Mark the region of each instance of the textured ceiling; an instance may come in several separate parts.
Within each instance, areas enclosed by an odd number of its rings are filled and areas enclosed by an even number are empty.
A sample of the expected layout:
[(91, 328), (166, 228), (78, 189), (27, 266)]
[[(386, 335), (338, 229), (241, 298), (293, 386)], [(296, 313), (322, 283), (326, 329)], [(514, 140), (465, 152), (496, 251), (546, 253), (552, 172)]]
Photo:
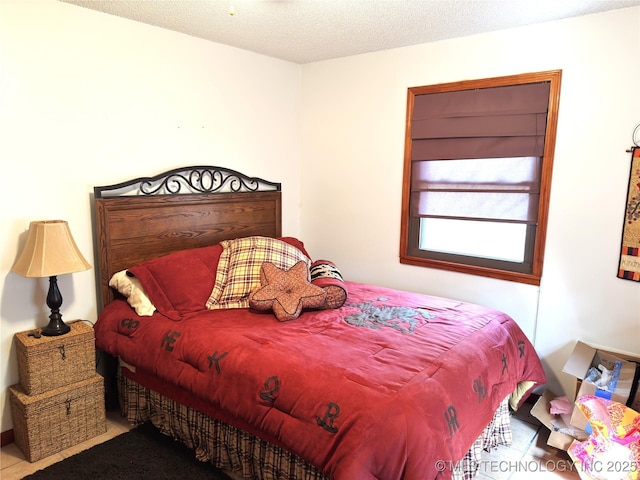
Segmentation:
[(73, 4), (266, 55), (301, 64), (374, 51), (435, 41), (640, 5), (640, 0), (60, 0), (66, 3)]

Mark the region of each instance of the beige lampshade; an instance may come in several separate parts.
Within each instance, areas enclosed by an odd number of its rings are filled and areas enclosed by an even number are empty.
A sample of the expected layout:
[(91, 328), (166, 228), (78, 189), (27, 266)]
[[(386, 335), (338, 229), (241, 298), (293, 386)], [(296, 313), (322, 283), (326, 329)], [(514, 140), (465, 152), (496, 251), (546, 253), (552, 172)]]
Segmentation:
[(35, 221), (31, 222), (25, 246), (11, 270), (26, 277), (48, 277), (87, 270), (91, 267), (79, 250), (72, 236), (66, 221), (58, 220), (51, 220), (47, 221)]

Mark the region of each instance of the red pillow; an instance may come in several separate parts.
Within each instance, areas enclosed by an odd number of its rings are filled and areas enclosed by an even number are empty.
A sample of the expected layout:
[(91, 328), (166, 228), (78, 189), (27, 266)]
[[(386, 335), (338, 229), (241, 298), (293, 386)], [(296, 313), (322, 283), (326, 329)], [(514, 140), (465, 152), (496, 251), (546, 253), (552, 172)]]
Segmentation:
[(294, 237), (278, 237), (278, 239), (285, 242), (294, 247), (299, 249), (300, 250), (310, 259), (312, 258), (306, 250), (304, 246), (304, 243), (298, 239)]
[[(158, 312), (175, 321), (180, 320), (186, 315), (196, 312), (206, 310), (205, 306), (215, 283), (218, 263), (224, 248), (219, 243), (211, 246), (182, 250), (138, 264), (128, 269), (131, 274), (138, 278), (146, 294)], [(310, 258), (302, 242), (295, 237), (280, 237), (279, 239), (297, 248)]]
[(140, 280), (145, 292), (158, 311), (173, 320), (179, 320), (186, 314), (204, 310), (206, 302), (215, 283), (218, 261), (222, 251), (222, 245), (216, 245), (180, 251), (141, 263), (127, 270)]

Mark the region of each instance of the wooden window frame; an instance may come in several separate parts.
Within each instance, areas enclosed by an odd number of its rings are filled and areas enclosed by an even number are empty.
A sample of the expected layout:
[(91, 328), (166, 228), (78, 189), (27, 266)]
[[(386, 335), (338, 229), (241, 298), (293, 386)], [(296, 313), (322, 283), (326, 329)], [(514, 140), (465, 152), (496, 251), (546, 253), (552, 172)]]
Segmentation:
[[(535, 285), (539, 285), (542, 277), (553, 163), (554, 157), (562, 70), (547, 71), (484, 79), (448, 83), (428, 86), (414, 87), (408, 89), (405, 140), (404, 173), (403, 177), (400, 246), (400, 263), (405, 264), (452, 271)], [(425, 94), (516, 85), (549, 81), (550, 86), (544, 148), (542, 159), (540, 182), (540, 193), (538, 203), (538, 221), (534, 235), (527, 239), (528, 245), (526, 249), (528, 257), (524, 260), (530, 263), (529, 271), (514, 271), (501, 268), (494, 263), (490, 266), (483, 265), (481, 257), (474, 258), (447, 254), (440, 255), (421, 251), (417, 248), (419, 237), (419, 218), (412, 217), (411, 206), (411, 182), (412, 162), (411, 158), (412, 140), (412, 118), (415, 96)]]

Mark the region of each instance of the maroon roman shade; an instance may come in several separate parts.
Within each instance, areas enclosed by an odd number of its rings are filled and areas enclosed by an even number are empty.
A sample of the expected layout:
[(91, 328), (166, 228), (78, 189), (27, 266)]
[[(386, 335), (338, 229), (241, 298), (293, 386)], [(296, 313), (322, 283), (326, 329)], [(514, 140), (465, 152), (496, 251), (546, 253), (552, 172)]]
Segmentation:
[(416, 217), (447, 218), (536, 224), (540, 186), (541, 159), (543, 155), (550, 86), (548, 82), (416, 95), (411, 122), (411, 213)]
[(412, 160), (416, 161), (423, 160), (527, 156), (542, 156), (543, 152), (549, 94), (549, 82), (417, 95), (415, 97), (411, 127), (412, 143)]

